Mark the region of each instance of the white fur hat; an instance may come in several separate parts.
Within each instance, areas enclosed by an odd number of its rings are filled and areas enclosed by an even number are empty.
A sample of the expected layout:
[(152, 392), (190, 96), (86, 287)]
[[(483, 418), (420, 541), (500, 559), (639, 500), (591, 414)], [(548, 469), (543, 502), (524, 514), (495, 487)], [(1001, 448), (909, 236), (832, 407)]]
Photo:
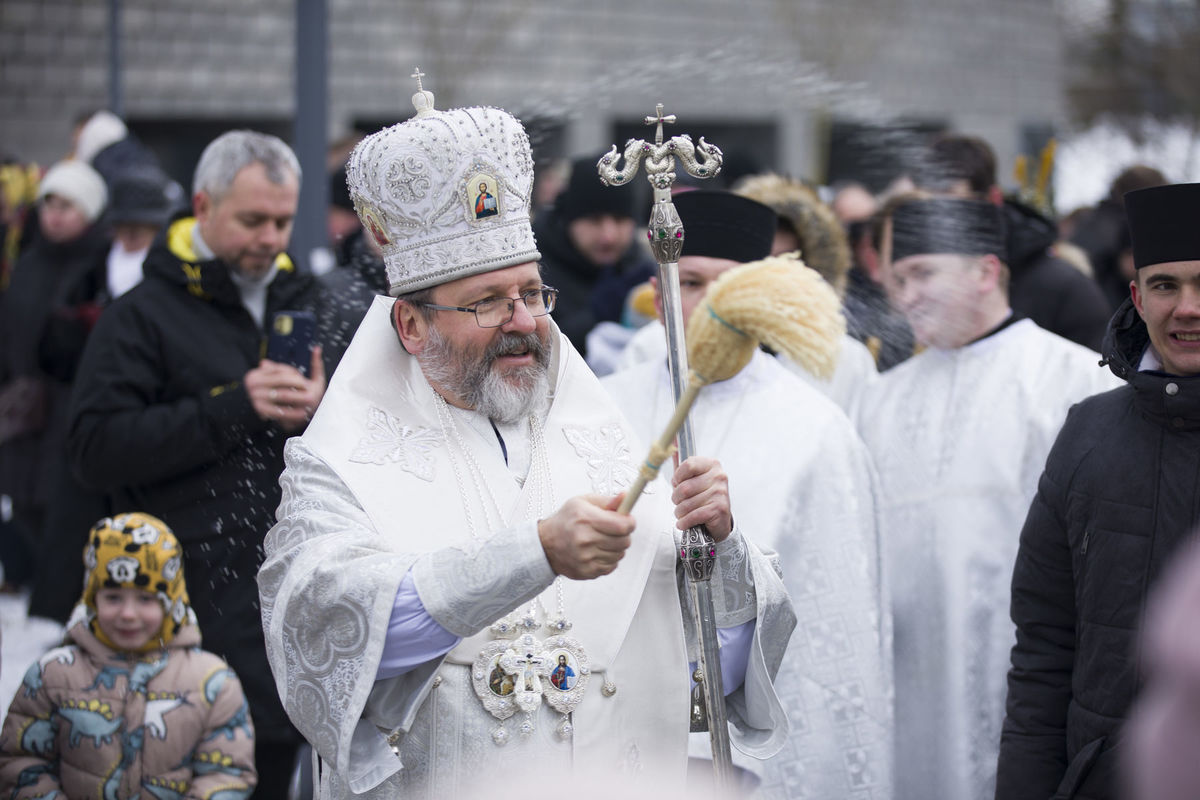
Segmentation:
[(40, 182), (37, 196), (38, 202), (50, 194), (68, 199), (83, 212), (89, 222), (93, 222), (99, 217), (107, 202), (107, 189), (104, 181), (98, 172), (84, 162), (77, 160), (65, 160), (57, 163), (48, 170)]
[(390, 294), (396, 296), (472, 275), (539, 260), (530, 220), (533, 168), (529, 139), (521, 123), (502, 109), (480, 107), (435, 111), (431, 92), (419, 91), (412, 99), (419, 112), (415, 117), (365, 138), (354, 150), (347, 166), (347, 180), (352, 200), (366, 232), (380, 245), (388, 275)]

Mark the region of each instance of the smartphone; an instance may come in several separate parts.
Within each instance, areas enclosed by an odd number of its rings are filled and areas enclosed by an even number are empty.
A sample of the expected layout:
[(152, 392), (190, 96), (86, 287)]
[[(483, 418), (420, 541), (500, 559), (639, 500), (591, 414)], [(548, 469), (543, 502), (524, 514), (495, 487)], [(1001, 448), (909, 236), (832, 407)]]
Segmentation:
[(281, 311), (274, 314), (267, 343), (266, 358), (275, 362), (289, 364), (297, 368), (305, 377), (309, 377), (311, 361), (311, 353), (314, 343), (316, 325), (315, 314), (305, 311)]

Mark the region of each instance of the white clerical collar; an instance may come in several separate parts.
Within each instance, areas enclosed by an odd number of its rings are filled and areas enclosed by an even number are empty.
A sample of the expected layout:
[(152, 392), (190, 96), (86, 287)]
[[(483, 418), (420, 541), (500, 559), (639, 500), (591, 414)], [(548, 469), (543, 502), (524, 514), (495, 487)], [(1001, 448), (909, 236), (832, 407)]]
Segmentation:
[(1143, 354), (1138, 367), (1138, 371), (1163, 371), (1163, 363), (1159, 355), (1152, 344), (1148, 344)]
[[(231, 279), (238, 291), (243, 305), (259, 327), (263, 327), (265, 314), (268, 288), (278, 271), (278, 263), (273, 263), (270, 269), (263, 276), (256, 278), (245, 277), (226, 265)], [(201, 236), (199, 224), (192, 228), (193, 248), (200, 260), (212, 260), (217, 257)]]

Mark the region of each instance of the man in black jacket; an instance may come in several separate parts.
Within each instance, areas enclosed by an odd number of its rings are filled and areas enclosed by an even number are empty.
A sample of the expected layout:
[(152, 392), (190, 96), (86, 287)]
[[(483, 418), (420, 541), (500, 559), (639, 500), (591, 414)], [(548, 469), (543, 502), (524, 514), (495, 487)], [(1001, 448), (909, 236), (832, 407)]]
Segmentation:
[(324, 394), (325, 381), (319, 345), (312, 350), (307, 376), (296, 366), (264, 360), (267, 324), (279, 310), (314, 310), (316, 302), (314, 282), (285, 255), (298, 199), (300, 168), (292, 151), (280, 139), (249, 131), (232, 131), (211, 142), (201, 156), (194, 179), (193, 215), (174, 219), (152, 247), (144, 265), (145, 280), (105, 309), (83, 355), (72, 400), (69, 447), (75, 469), (85, 482), (110, 494), (114, 511), (145, 511), (166, 520), (183, 544), (192, 602), (208, 648), (226, 658), (241, 678), (254, 720), (259, 781), (254, 798), (284, 798), (298, 737), (281, 707), (266, 658), (255, 584), (263, 538), (274, 522), (285, 438), (302, 430)]
[(1013, 577), (1011, 613), (1018, 630), (1008, 680), (1007, 715), (1003, 726), (996, 793), (997, 800), (1064, 798), (1094, 800), (1118, 797), (1119, 732), (1139, 684), (1138, 631), (1148, 590), (1200, 521), (1200, 289), (1200, 236), (1194, 223), (1200, 212), (1200, 183), (1150, 188), (1125, 195), (1137, 273), (1130, 285), (1131, 296), (1111, 320), (1103, 349), (1109, 366), (1127, 385), (1085, 400), (1073, 408), (1049, 456), (1023, 530)]

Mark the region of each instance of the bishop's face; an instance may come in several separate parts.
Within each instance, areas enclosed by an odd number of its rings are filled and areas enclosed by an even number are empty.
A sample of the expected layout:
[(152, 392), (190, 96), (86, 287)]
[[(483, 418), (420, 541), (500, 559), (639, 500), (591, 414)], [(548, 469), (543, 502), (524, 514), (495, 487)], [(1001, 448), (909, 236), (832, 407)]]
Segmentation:
[(891, 263), (886, 272), (886, 284), (892, 304), (903, 313), (913, 331), (915, 339), (924, 346), (945, 349), (963, 346), (976, 337), (975, 314), (979, 298), (980, 266), (977, 259), (953, 254), (917, 254)]
[(1151, 265), (1141, 268), (1130, 286), (1133, 303), (1146, 325), (1150, 340), (1162, 361), (1164, 371), (1181, 377), (1200, 374), (1200, 259)]
[[(512, 320), (496, 328), (480, 328), (474, 314), (456, 311), (436, 310), (426, 321), (421, 350), (415, 353), (428, 380), (450, 404), (460, 407), (473, 409), (499, 422), (511, 423), (523, 418), (544, 402), (549, 392), (548, 371), (550, 352), (549, 316), (532, 317), (523, 301), (515, 299)], [(429, 302), (446, 306), (467, 307), (486, 299), (519, 297), (522, 293), (540, 288), (542, 284), (537, 263), (528, 263), (460, 279), (435, 287)]]

